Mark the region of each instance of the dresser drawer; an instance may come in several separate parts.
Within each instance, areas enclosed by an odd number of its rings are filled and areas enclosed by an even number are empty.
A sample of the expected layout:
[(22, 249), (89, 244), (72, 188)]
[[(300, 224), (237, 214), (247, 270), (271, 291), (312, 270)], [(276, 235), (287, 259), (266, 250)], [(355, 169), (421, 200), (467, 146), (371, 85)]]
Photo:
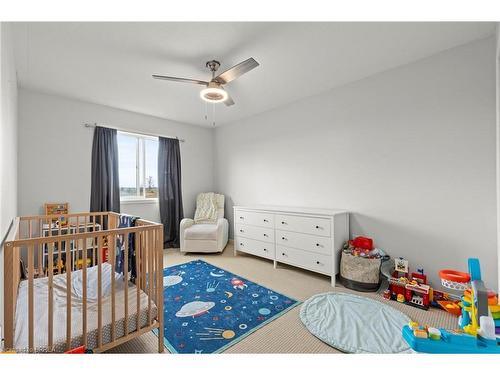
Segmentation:
[(318, 253), (326, 255), (332, 255), (332, 241), (330, 237), (317, 236), (295, 232), (276, 230), (276, 243), (283, 246), (296, 248)]
[(306, 217), (297, 216), (289, 215), (275, 215), (276, 225), (276, 229), (281, 230), (290, 231), (309, 234), (329, 237), (331, 233), (331, 223), (329, 219), (322, 218)]
[(270, 242), (274, 243), (274, 229), (262, 227), (252, 226), (248, 225), (236, 224), (235, 227), (235, 234), (239, 237), (243, 237), (257, 240), (266, 242)]
[(274, 228), (274, 214), (270, 213), (262, 213), (258, 212), (244, 211), (236, 210), (234, 213), (234, 219), (235, 223), (239, 224), (250, 225), (265, 227), (270, 228)]
[(266, 242), (245, 238), (239, 236), (235, 236), (234, 243), (235, 249), (239, 251), (270, 259), (274, 259), (275, 253), (275, 244)]
[(276, 250), (276, 260), (285, 263), (308, 269), (317, 272), (329, 275), (332, 275), (332, 257), (327, 255), (319, 254), (283, 246), (277, 245)]

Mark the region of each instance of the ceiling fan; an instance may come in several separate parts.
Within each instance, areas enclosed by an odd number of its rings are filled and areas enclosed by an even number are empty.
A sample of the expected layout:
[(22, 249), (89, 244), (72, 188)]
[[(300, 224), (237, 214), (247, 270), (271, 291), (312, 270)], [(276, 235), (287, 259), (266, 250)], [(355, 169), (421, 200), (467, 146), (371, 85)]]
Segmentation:
[(226, 91), (223, 86), (260, 65), (255, 59), (250, 58), (236, 65), (215, 77), (215, 74), (220, 66), (220, 62), (213, 60), (206, 62), (206, 66), (212, 73), (212, 79), (208, 81), (159, 75), (155, 74), (151, 76), (155, 79), (167, 80), (179, 82), (190, 83), (206, 86), (200, 93), (200, 97), (207, 102), (216, 103), (224, 102), (228, 106), (235, 104), (233, 100)]

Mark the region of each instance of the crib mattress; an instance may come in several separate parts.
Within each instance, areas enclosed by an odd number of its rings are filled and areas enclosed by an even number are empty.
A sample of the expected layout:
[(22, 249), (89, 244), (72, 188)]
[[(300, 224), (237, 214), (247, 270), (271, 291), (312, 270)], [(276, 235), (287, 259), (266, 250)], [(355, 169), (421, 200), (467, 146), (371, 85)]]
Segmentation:
[[(125, 330), (125, 321), (127, 321), (129, 333), (133, 332), (137, 326), (137, 289), (135, 285), (129, 282), (128, 293), (128, 317), (125, 317), (125, 293), (124, 282), (121, 275), (115, 273), (115, 339), (123, 337)], [(48, 278), (34, 279), (34, 343), (36, 352), (48, 352)], [(53, 352), (66, 352), (66, 303), (66, 274), (53, 276)], [(87, 268), (87, 348), (92, 349), (97, 347), (98, 337), (97, 266)], [(71, 348), (83, 345), (82, 325), (83, 291), (81, 271), (74, 271), (71, 275)], [(15, 332), (15, 349), (19, 352), (28, 352), (28, 280), (22, 280), (19, 287), (16, 309)], [(111, 265), (103, 263), (102, 271), (102, 345), (111, 342), (111, 328), (112, 324), (111, 313), (112, 308), (111, 289)], [(144, 327), (148, 325), (148, 297), (141, 289), (140, 294), (139, 327)], [(151, 299), (151, 319), (155, 319), (157, 315), (157, 307)]]

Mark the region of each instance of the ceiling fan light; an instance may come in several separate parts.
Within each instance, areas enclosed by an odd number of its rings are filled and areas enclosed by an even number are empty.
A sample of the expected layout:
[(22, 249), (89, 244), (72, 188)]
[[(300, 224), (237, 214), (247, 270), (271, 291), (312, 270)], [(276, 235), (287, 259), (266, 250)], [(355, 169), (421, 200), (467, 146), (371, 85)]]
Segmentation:
[(208, 87), (206, 88), (201, 90), (200, 93), (200, 97), (207, 102), (216, 103), (225, 102), (223, 101), (227, 100), (228, 96), (227, 92), (223, 89), (219, 87)]

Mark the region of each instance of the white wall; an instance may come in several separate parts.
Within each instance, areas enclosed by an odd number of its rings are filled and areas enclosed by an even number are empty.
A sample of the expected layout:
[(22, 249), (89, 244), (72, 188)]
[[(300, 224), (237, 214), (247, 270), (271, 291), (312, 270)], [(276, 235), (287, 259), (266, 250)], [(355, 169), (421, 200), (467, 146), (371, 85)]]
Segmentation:
[[(500, 23), (496, 23), (496, 53), (495, 57), (496, 67), (496, 138), (496, 181), (497, 203), (497, 269), (500, 270), (500, 28)], [(500, 271), (498, 271), (498, 284), (497, 290), (500, 290)]]
[[(7, 233), (13, 218), (17, 216), (17, 83), (10, 24), (3, 22), (0, 28), (0, 96), (1, 100), (0, 113), (0, 243), (2, 242)], [(2, 246), (0, 246), (0, 325), (3, 325), (3, 285), (4, 263)]]
[[(93, 129), (86, 128), (82, 124), (96, 122), (101, 124), (144, 132), (184, 138), (186, 142), (181, 144), (183, 201), (186, 215), (193, 215), (194, 211), (196, 194), (202, 191), (209, 191), (213, 189), (213, 135), (211, 129), (188, 125), (113, 108), (21, 89), (19, 93), (19, 211), (22, 215), (41, 213), (44, 201), (69, 202), (71, 212), (88, 211), (90, 202), (91, 151), (92, 145)], [(137, 215), (147, 219), (159, 221), (159, 204), (146, 204), (122, 204), (122, 212)]]
[(417, 62), (370, 77), (345, 86), (239, 122), (218, 128), (215, 132), (216, 168), (216, 189), (227, 195), (226, 215), (232, 219), (231, 204), (270, 204), (338, 208), (351, 210), (351, 234), (372, 236), (377, 245), (395, 256), (402, 256), (410, 260), (412, 269), (422, 266), (435, 284), (440, 268), (467, 269), (467, 257), (474, 256), (481, 258), (484, 280), (495, 289), (497, 281), (495, 162), (495, 39), (490, 38), (449, 50)]

